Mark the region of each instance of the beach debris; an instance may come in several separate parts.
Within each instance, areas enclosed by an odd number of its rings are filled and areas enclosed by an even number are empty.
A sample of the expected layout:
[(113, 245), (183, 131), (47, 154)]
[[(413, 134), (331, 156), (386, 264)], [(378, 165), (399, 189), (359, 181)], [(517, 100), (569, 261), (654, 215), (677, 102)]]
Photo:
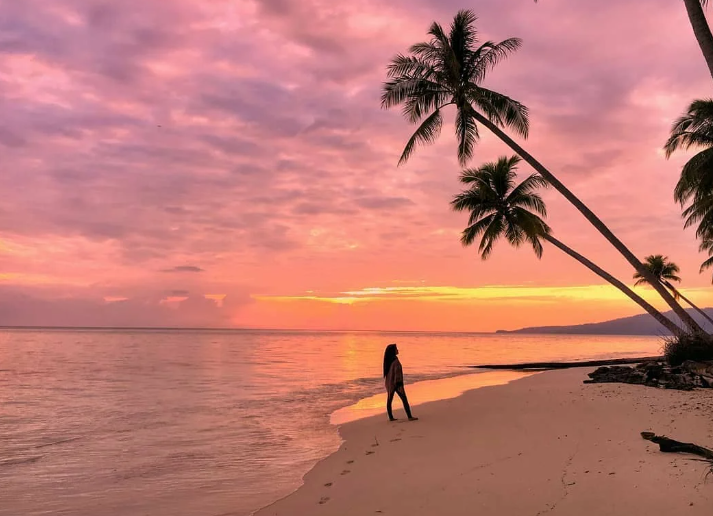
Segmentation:
[(677, 441), (664, 436), (657, 436), (654, 432), (646, 431), (641, 431), (641, 437), (658, 445), (661, 452), (672, 453), (686, 453), (696, 455), (702, 457), (702, 460), (709, 463), (711, 473), (713, 473), (713, 450), (711, 450), (695, 444)]
[(697, 388), (713, 388), (713, 363), (687, 361), (678, 366), (672, 366), (660, 361), (650, 361), (641, 363), (634, 367), (622, 366), (614, 366), (600, 367), (588, 375), (591, 378), (583, 383), (623, 383), (644, 385), (653, 387), (688, 391)]

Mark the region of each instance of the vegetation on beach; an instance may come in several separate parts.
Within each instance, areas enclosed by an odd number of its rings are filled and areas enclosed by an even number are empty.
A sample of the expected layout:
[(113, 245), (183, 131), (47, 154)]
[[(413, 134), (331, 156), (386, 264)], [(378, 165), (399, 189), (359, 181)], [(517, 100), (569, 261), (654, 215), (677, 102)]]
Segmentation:
[(696, 335), (685, 334), (680, 336), (668, 337), (664, 339), (663, 352), (667, 362), (672, 365), (679, 365), (688, 360), (697, 361), (706, 361), (713, 360), (713, 348), (710, 343), (710, 340), (702, 338)]

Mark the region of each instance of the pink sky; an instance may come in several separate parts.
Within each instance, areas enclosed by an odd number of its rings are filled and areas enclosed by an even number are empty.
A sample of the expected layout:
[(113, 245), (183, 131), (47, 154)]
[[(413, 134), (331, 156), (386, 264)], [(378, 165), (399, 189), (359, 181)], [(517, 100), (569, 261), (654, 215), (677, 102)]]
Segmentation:
[[(692, 99), (709, 96), (711, 82), (680, 1), (486, 0), (468, 4), (435, 0), (335, 2), (330, 0), (190, 1), (0, 0), (0, 189), (0, 324), (206, 326), (490, 331), (536, 324), (568, 324), (636, 314), (642, 311), (558, 250), (548, 247), (539, 262), (529, 249), (514, 250), (501, 243), (487, 263), (458, 242), (466, 215), (451, 213), (447, 202), (459, 190), (454, 133), (449, 121), (437, 145), (420, 149), (406, 166), (395, 167), (411, 129), (398, 113), (379, 109), (380, 88), (390, 57), (423, 38), (433, 19), (447, 25), (459, 7), (475, 9), (483, 39), (523, 38), (524, 46), (488, 78), (485, 84), (525, 103), (531, 110), (531, 137), (524, 145), (576, 193), (638, 254), (665, 253), (681, 266), (684, 290), (703, 305), (713, 304), (709, 274), (699, 275), (700, 254), (692, 231), (685, 231), (671, 193), (685, 155), (666, 161), (660, 151), (671, 123)], [(631, 269), (556, 192), (548, 191), (549, 222), (557, 237), (630, 284)], [(470, 165), (476, 166), (508, 151), (486, 133)]]

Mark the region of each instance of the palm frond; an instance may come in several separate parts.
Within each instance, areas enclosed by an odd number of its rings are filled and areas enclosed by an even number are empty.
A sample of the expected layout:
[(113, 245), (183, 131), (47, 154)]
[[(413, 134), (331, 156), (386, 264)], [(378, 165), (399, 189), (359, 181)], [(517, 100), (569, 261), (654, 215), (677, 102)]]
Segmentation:
[(460, 164), (463, 165), (473, 156), (473, 148), (479, 137), (478, 129), (472, 114), (472, 108), (468, 104), (457, 110), (455, 123), (456, 129), (456, 133), (458, 140), (458, 159)]
[(516, 248), (520, 247), (520, 246), (525, 239), (524, 229), (511, 221), (507, 221), (505, 229), (505, 236), (509, 243)]
[(713, 266), (713, 257), (710, 257), (702, 263), (700, 267), (699, 272), (700, 273), (704, 272), (707, 269)]
[(412, 154), (417, 144), (429, 144), (435, 142), (441, 130), (442, 124), (442, 118), (439, 110), (437, 108), (432, 114), (423, 121), (419, 127), (413, 134), (407, 143), (404, 149), (398, 164), (400, 165), (406, 162)]
[(634, 286), (638, 286), (644, 284), (648, 284), (648, 281), (637, 273), (634, 277), (635, 278), (637, 278), (638, 275), (638, 278), (636, 282), (635, 281)]
[(543, 200), (539, 194), (534, 193), (538, 188), (550, 186), (539, 174), (532, 174), (513, 189), (508, 196), (506, 200), (515, 206), (520, 206), (531, 209), (543, 216), (546, 216), (546, 207)]
[(515, 184), (517, 166), (511, 165), (510, 159), (504, 156), (499, 158), (497, 162), (491, 163), (488, 172), (488, 180), (499, 199), (505, 199), (510, 191), (514, 188)]
[(409, 52), (420, 59), (432, 65), (436, 65), (437, 66), (442, 56), (443, 50), (439, 43), (433, 39), (432, 41), (416, 43), (409, 48)]
[(689, 106), (686, 113), (675, 121), (671, 129), (671, 135), (664, 146), (666, 157), (670, 157), (672, 153), (679, 149), (687, 149), (693, 146), (709, 146), (713, 145), (713, 99), (706, 99), (704, 100), (695, 100)]
[(680, 178), (675, 187), (674, 192), (674, 199), (682, 205), (684, 204), (692, 197), (703, 195), (707, 192), (713, 191), (713, 147), (703, 150), (695, 155), (683, 166)]
[(498, 214), (491, 214), (471, 224), (463, 230), (461, 237), (461, 243), (465, 246), (470, 246), (480, 234), (484, 232), (496, 218)]
[(477, 32), (475, 25), (477, 17), (472, 10), (459, 10), (455, 16), (452, 23), (449, 38), (454, 54), (462, 61), (463, 57), (468, 53), (477, 41)]
[(509, 38), (497, 44), (489, 41), (482, 45), (472, 53), (466, 65), (466, 74), (476, 84), (480, 84), (484, 79), (488, 72), (495, 68), (499, 63), (521, 47), (523, 41), (519, 38)]
[(468, 224), (473, 224), (476, 220), (497, 210), (497, 204), (488, 200), (486, 195), (477, 188), (472, 188), (455, 196), (451, 202), (451, 206), (454, 211), (469, 211), (470, 213)]
[(492, 222), (483, 233), (479, 249), (482, 260), (487, 260), (492, 252), (495, 241), (501, 236), (505, 228), (505, 222), (502, 216), (495, 215)]
[(428, 79), (436, 75), (437, 71), (434, 67), (432, 63), (418, 57), (412, 56), (406, 56), (398, 53), (387, 67), (387, 78), (407, 78), (411, 79), (420, 78)]
[(468, 99), (475, 105), (482, 110), (483, 114), (492, 122), (501, 127), (509, 127), (526, 139), (529, 132), (529, 113), (527, 107), (520, 103), (502, 94), (480, 87), (470, 87), (468, 90)]
[(523, 229), (524, 238), (530, 242), (537, 257), (541, 259), (543, 249), (540, 238), (551, 233), (551, 228), (547, 225), (545, 221), (536, 214), (529, 211), (521, 207), (515, 207), (511, 209), (509, 218), (512, 223)]

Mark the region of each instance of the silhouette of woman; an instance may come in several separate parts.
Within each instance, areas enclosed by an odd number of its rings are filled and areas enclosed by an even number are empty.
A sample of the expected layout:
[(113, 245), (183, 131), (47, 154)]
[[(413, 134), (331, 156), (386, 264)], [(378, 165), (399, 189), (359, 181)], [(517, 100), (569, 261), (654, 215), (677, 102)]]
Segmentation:
[(393, 417), (392, 408), (392, 402), (395, 394), (399, 394), (409, 421), (417, 420), (418, 418), (412, 416), (404, 387), (402, 367), (398, 358), (398, 349), (396, 344), (389, 344), (385, 349), (383, 365), (383, 373), (385, 380), (385, 385), (387, 392), (387, 411), (390, 422), (397, 419)]

